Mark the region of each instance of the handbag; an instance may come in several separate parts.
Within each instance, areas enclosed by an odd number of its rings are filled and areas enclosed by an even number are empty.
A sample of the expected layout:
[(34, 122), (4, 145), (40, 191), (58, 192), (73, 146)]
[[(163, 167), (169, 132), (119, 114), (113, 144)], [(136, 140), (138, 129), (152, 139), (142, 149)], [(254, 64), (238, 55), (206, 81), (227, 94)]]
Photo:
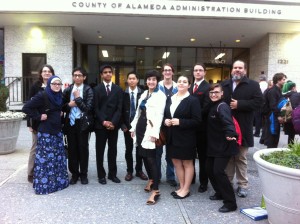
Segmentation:
[(80, 120), (80, 130), (83, 132), (92, 131), (94, 126), (94, 120), (93, 116), (85, 112), (84, 111), (81, 115)]
[[(166, 135), (163, 127), (161, 127), (160, 130), (159, 135), (159, 137), (160, 138), (156, 139), (155, 143), (156, 147), (161, 147), (165, 145), (166, 145)], [(153, 124), (150, 119), (149, 122), (151, 126), (152, 128), (153, 126)]]

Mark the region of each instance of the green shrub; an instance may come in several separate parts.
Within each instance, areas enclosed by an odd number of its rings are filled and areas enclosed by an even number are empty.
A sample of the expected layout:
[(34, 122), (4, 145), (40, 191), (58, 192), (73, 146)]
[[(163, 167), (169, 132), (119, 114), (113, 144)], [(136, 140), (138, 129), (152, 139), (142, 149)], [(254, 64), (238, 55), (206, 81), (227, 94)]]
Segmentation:
[(6, 101), (7, 101), (9, 95), (9, 91), (7, 87), (3, 84), (0, 83), (0, 111), (6, 111), (7, 109)]
[(283, 151), (279, 151), (273, 152), (267, 155), (261, 155), (261, 158), (268, 162), (278, 165), (279, 165), (291, 168), (300, 169), (300, 145), (298, 142), (294, 142), (294, 143), (288, 145), (288, 148), (291, 150)]

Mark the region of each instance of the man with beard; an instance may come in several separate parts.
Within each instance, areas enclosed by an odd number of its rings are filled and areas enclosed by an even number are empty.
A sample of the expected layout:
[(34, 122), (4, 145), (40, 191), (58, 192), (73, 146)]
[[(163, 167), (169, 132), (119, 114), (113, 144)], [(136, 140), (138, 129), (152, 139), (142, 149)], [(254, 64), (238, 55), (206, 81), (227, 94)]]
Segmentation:
[[(280, 126), (283, 122), (283, 117), (280, 116), (280, 110), (277, 106), (279, 102), (282, 98), (282, 88), (287, 78), (285, 74), (281, 73), (276, 73), (273, 77), (273, 85), (267, 93), (265, 97), (266, 102), (270, 111), (269, 112), (266, 118), (270, 118), (269, 117), (272, 112), (274, 116), (274, 126), (275, 128), (274, 133), (271, 133), (271, 129), (270, 128), (266, 128), (266, 135), (265, 139), (264, 144), (267, 145), (267, 148), (277, 148), (279, 140), (280, 134)], [(266, 127), (270, 127), (271, 123), (270, 119), (268, 119), (267, 119), (266, 123)]]
[(240, 126), (242, 134), (242, 144), (239, 148), (239, 153), (235, 156), (231, 158), (228, 164), (226, 169), (226, 173), (231, 183), (233, 182), (234, 175), (236, 174), (237, 183), (238, 185), (237, 192), (239, 197), (246, 197), (247, 195), (248, 182), (247, 171), (247, 156), (248, 148), (254, 146), (253, 131), (253, 127), (254, 111), (262, 105), (262, 94), (258, 82), (249, 79), (246, 75), (246, 70), (247, 68), (246, 63), (240, 60), (238, 60), (233, 63), (231, 78), (232, 79), (226, 80), (222, 83), (224, 94), (224, 98), (225, 102), (229, 105), (232, 111), (232, 115), (236, 118)]

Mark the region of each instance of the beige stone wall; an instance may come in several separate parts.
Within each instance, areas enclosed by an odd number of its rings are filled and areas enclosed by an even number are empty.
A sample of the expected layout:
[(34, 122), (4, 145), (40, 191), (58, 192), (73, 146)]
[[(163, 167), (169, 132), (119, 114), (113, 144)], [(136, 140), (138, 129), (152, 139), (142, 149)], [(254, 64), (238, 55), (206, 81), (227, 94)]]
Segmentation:
[(73, 32), (71, 27), (39, 27), (43, 34), (42, 38), (38, 40), (33, 38), (31, 35), (31, 31), (32, 27), (12, 26), (7, 26), (4, 28), (5, 32), (4, 40), (5, 46), (5, 76), (7, 77), (22, 76), (22, 53), (47, 53), (47, 63), (53, 66), (55, 71), (56, 75), (60, 76), (63, 82), (71, 82), (71, 75), (73, 64)]
[(258, 81), (258, 78), (262, 71), (264, 71), (264, 74), (268, 76), (268, 79), (270, 79), (268, 75), (268, 71), (269, 53), (268, 55), (269, 49), (269, 39), (268, 35), (266, 35), (256, 44), (252, 47), (250, 49), (250, 55), (249, 70), (248, 68), (250, 78)]
[(275, 73), (282, 72), (287, 75), (288, 79), (294, 81), (297, 85), (300, 91), (300, 60), (298, 55), (300, 51), (300, 34), (268, 34), (263, 38), (255, 45), (250, 49), (250, 78), (257, 80), (262, 71), (264, 71), (268, 78), (268, 80), (272, 79), (272, 78)]

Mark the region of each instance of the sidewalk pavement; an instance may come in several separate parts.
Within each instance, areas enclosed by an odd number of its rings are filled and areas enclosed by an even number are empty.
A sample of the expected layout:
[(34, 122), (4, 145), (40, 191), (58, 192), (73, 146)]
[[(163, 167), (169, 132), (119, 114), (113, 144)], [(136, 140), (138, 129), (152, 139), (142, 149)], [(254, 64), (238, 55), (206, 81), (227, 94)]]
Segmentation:
[[(165, 179), (165, 160), (163, 159), (162, 167), (163, 177), (160, 186), (161, 196), (156, 205), (151, 206), (145, 205), (149, 195), (143, 191), (146, 182), (136, 177), (130, 182), (123, 180), (126, 174), (125, 149), (123, 134), (119, 131), (117, 166), (118, 164), (118, 176), (122, 181), (119, 185), (108, 180), (107, 185), (98, 184), (97, 177), (95, 155), (95, 137), (93, 133), (90, 140), (89, 179), (89, 185), (83, 185), (78, 183), (58, 192), (47, 195), (35, 195), (31, 184), (27, 182), (27, 164), (31, 142), (31, 135), (26, 126), (26, 122), (22, 121), (20, 132), (17, 143), (16, 152), (6, 155), (0, 155), (0, 224), (47, 223), (124, 223), (140, 223), (171, 224), (176, 223), (180, 224), (187, 223), (197, 224), (250, 223), (268, 223), (268, 220), (254, 221), (237, 211), (224, 214), (218, 212), (218, 208), (222, 206), (222, 201), (209, 201), (209, 196), (215, 193), (210, 185), (206, 193), (197, 193), (199, 183), (192, 185), (191, 190), (191, 196), (182, 200), (174, 199), (170, 194), (175, 188), (168, 185)], [(248, 160), (249, 189), (247, 198), (237, 198), (238, 208), (260, 205), (262, 193), (257, 169), (252, 157), (254, 152), (265, 147), (258, 143), (259, 138), (255, 138), (255, 147), (249, 149)], [(279, 147), (286, 146), (287, 138), (282, 132)], [(107, 160), (104, 166), (107, 170)]]

